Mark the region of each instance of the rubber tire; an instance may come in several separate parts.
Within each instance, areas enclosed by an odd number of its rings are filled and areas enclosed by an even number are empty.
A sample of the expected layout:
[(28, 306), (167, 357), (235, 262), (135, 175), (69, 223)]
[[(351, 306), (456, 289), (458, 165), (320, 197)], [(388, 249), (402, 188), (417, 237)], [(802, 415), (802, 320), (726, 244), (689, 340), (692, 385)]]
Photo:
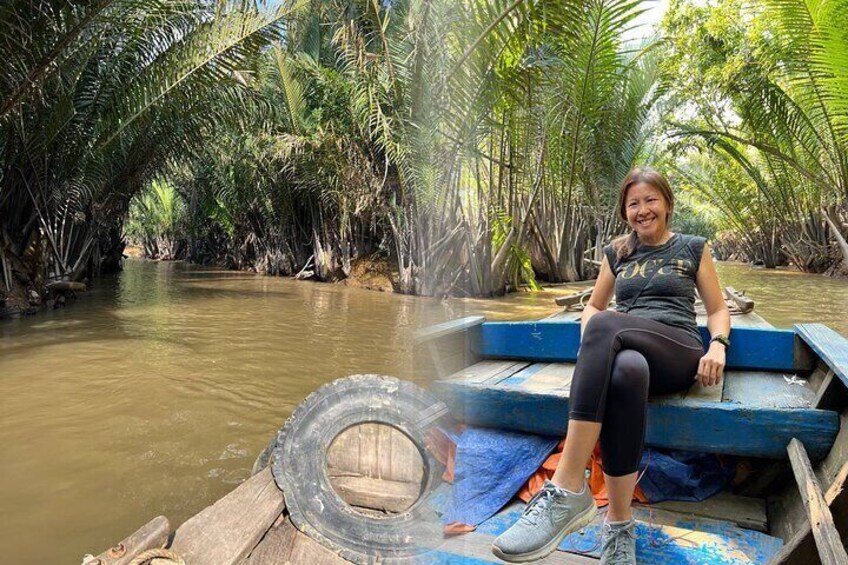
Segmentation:
[[(437, 398), (410, 382), (379, 375), (353, 375), (325, 385), (307, 397), (296, 409), (278, 433), (271, 460), (273, 475), (285, 498), (287, 510), (295, 527), (353, 563), (409, 563), (426, 550), (438, 546), (442, 537), (442, 527), (427, 498), (438, 486), (443, 468), (425, 450), (425, 434), (432, 426), (447, 423), (447, 408)], [(404, 512), (384, 517), (373, 517), (357, 512), (343, 501), (331, 486), (326, 470), (326, 454), (333, 440), (346, 429), (363, 423), (378, 423), (394, 427), (404, 433), (418, 448), (424, 464), (421, 494), (416, 502)]]

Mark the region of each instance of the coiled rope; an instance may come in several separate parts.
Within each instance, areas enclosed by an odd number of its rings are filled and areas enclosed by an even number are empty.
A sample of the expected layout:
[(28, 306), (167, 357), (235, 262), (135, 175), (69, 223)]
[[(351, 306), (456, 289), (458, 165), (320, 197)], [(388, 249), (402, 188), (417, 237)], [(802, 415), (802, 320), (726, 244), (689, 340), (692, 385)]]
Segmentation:
[(145, 564), (153, 559), (159, 559), (163, 561), (163, 565), (186, 565), (184, 560), (177, 552), (162, 548), (156, 548), (154, 549), (146, 550), (134, 558), (128, 565), (143, 565)]

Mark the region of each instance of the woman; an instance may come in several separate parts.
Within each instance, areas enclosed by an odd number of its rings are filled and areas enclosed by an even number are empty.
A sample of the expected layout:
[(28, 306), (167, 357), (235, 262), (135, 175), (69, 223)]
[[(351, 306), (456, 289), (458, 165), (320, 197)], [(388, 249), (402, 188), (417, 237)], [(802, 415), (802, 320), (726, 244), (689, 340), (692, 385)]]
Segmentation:
[[(631, 505), (644, 438), (648, 393), (667, 394), (687, 390), (696, 379), (706, 386), (717, 385), (722, 379), (731, 318), (724, 302), (715, 269), (704, 238), (669, 232), (669, 225), (675, 199), (664, 175), (647, 167), (632, 170), (621, 185), (618, 203), (620, 216), (632, 229), (631, 234), (617, 239), (603, 249), (605, 254), (594, 290), (582, 316), (582, 339), (571, 387), (568, 430), (563, 454), (555, 474), (531, 500), (519, 521), (494, 541), (493, 552), (502, 559), (517, 562), (535, 560), (551, 553), (565, 536), (591, 522), (597, 510), (585, 479), (586, 464), (599, 438), (605, 479), (609, 497), (609, 507), (603, 528), (601, 565), (635, 565), (635, 536)], [(699, 291), (708, 315), (707, 325), (712, 338), (705, 355), (694, 312), (695, 286)], [(605, 311), (615, 291), (617, 312)]]

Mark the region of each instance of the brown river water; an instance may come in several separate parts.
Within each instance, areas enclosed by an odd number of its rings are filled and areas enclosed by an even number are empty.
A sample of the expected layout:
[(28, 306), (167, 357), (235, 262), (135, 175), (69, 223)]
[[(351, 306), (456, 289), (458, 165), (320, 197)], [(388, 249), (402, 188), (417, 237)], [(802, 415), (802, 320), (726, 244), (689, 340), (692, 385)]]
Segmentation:
[[(79, 564), (84, 553), (99, 553), (158, 514), (166, 515), (175, 526), (229, 491), (248, 476), (255, 456), (306, 394), (332, 379), (354, 373), (378, 373), (410, 378), (411, 330), (434, 322), (479, 313), (491, 319), (535, 319), (554, 313), (553, 297), (567, 292), (562, 288), (534, 294), (520, 293), (498, 300), (443, 300), (387, 294), (332, 285), (197, 268), (177, 263), (129, 262), (123, 274), (99, 281), (82, 299), (66, 308), (0, 324), (0, 563)], [(719, 264), (721, 283), (745, 291), (757, 301), (757, 311), (779, 328), (797, 321), (821, 321), (848, 336), (848, 282), (791, 272), (755, 270), (743, 265)]]

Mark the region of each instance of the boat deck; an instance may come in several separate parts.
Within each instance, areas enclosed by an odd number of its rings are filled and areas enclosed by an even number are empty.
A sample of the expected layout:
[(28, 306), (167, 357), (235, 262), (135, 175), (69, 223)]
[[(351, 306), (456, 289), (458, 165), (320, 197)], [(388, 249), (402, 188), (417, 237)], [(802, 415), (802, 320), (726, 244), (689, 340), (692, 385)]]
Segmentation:
[[(734, 316), (734, 354), (728, 357), (728, 369), (720, 385), (706, 388), (697, 383), (680, 394), (650, 397), (646, 445), (779, 459), (787, 459), (786, 446), (793, 437), (801, 439), (814, 459), (822, 458), (832, 446), (839, 428), (839, 415), (836, 411), (820, 409), (819, 384), (809, 378), (814, 368), (795, 330), (775, 330), (756, 313)], [(432, 387), (451, 407), (453, 415), (469, 424), (559, 437), (566, 432), (569, 394), (579, 342), (578, 313), (563, 313), (539, 322), (499, 323), (465, 322), (466, 344), (472, 352), (469, 365), (440, 378)], [(673, 502), (633, 507), (638, 523), (637, 558), (644, 564), (713, 563), (765, 563), (780, 550), (783, 540), (763, 533), (768, 530), (764, 500), (724, 493), (700, 503)], [(491, 552), (491, 541), (518, 519), (524, 503), (514, 502), (470, 533), (450, 539), (429, 557), (429, 563), (500, 563)], [(542, 563), (591, 564), (599, 557), (602, 510), (593, 524), (566, 538), (557, 551)]]
[[(734, 319), (734, 346), (728, 354), (728, 369), (720, 386), (704, 387), (697, 382), (687, 391), (675, 395), (651, 396), (645, 444), (657, 447), (781, 459), (787, 459), (786, 446), (794, 436), (802, 441), (813, 459), (820, 459), (829, 451), (839, 429), (839, 416), (835, 411), (816, 408), (817, 388), (808, 378), (812, 368), (794, 331), (769, 328), (762, 319), (749, 314), (746, 319)], [(476, 362), (435, 382), (432, 388), (452, 409), (454, 415), (468, 424), (558, 437), (566, 433), (570, 385), (579, 344), (579, 323), (568, 318), (557, 317), (535, 322), (481, 323), (472, 342), (476, 353)]]
[[(733, 519), (719, 520), (694, 514), (702, 504), (674, 503), (668, 505), (676, 510), (665, 509), (662, 504), (650, 506), (634, 505), (634, 516), (637, 521), (637, 561), (645, 565), (670, 565), (710, 563), (714, 565), (765, 564), (782, 547), (782, 540), (753, 529), (740, 527)], [(492, 541), (517, 520), (524, 506), (522, 502), (513, 502), (472, 532), (448, 539), (437, 549), (420, 561), (429, 565), (474, 565), (480, 563), (504, 563), (491, 553)], [(597, 565), (600, 552), (601, 527), (605, 513), (601, 510), (592, 524), (566, 537), (555, 552), (538, 563), (565, 565)], [(762, 501), (727, 495), (711, 501), (711, 508), (702, 511), (725, 514), (732, 512), (745, 517), (746, 525), (764, 527), (765, 513)]]

